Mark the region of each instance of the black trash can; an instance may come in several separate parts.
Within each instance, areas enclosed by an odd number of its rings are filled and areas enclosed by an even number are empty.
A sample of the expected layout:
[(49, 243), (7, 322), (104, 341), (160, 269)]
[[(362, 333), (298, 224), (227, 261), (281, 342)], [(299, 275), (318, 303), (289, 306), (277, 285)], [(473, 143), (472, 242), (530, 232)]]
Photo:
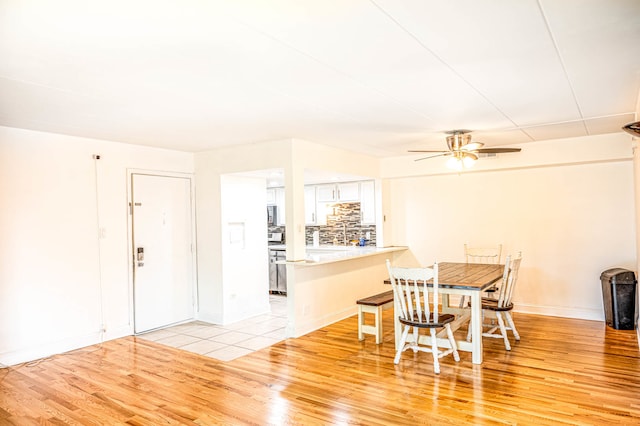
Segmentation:
[(638, 307), (637, 281), (634, 272), (620, 268), (612, 268), (601, 273), (601, 280), (606, 324), (614, 329), (625, 330), (631, 330), (635, 329), (637, 325)]

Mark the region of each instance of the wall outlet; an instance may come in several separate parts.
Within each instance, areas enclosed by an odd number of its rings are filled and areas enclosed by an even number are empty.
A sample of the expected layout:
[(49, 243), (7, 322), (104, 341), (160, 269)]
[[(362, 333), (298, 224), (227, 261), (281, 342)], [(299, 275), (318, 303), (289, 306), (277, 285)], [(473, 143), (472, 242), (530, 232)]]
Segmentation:
[(302, 311), (303, 316), (307, 316), (309, 313), (310, 309), (310, 305), (306, 304), (307, 305), (303, 305), (303, 313)]

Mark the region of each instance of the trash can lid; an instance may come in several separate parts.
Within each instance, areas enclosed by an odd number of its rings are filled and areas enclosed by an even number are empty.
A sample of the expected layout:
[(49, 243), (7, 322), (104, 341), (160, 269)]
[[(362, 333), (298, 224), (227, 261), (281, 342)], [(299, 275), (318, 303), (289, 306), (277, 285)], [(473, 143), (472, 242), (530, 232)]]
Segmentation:
[(626, 269), (620, 268), (611, 268), (601, 273), (600, 279), (609, 281), (613, 284), (636, 284), (635, 272)]

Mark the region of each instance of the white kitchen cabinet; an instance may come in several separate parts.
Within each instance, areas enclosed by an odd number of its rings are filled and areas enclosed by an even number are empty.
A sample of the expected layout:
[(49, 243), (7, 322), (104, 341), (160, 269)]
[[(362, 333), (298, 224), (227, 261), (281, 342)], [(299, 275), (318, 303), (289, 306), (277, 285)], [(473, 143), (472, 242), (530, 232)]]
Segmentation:
[(318, 202), (317, 197), (317, 187), (310, 185), (305, 187), (305, 225), (314, 225), (319, 226), (327, 224), (326, 211), (326, 202)]
[(375, 188), (374, 181), (365, 181), (360, 183), (360, 197), (361, 219), (361, 224), (375, 224)]
[(266, 191), (267, 205), (276, 205), (276, 200), (275, 189), (273, 188), (268, 188)]
[(357, 202), (360, 198), (360, 193), (359, 182), (352, 182), (348, 183), (330, 184), (322, 185), (318, 185), (316, 194), (317, 202)]
[(304, 190), (305, 210), (305, 225), (315, 225), (317, 219), (316, 212), (317, 214), (316, 197), (316, 186), (305, 186)]
[(316, 188), (316, 192), (317, 202), (336, 202), (336, 184), (327, 184), (325, 185), (318, 185)]
[(337, 184), (337, 201), (342, 202), (356, 202), (360, 200), (360, 182), (352, 182), (350, 183), (345, 183)]
[(284, 188), (275, 188), (275, 197), (277, 209), (277, 222), (276, 222), (278, 226), (284, 226), (286, 222), (285, 215), (285, 192)]

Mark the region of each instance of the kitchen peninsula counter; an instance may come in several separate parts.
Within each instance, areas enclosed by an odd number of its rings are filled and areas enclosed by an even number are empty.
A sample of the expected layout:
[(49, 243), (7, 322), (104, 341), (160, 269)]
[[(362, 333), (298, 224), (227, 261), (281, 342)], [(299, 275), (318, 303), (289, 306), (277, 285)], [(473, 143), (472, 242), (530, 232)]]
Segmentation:
[(306, 259), (303, 261), (287, 262), (296, 265), (312, 266), (349, 260), (381, 254), (407, 250), (408, 248), (403, 246), (383, 247), (363, 246), (365, 247), (355, 246), (321, 246), (317, 247), (311, 246), (306, 247)]
[[(306, 259), (302, 261), (286, 261), (288, 287), (287, 292), (289, 311), (289, 320), (286, 333), (288, 337), (297, 337), (353, 315), (357, 313), (356, 300), (389, 290), (384, 281), (388, 276), (385, 260), (389, 259), (394, 264), (406, 256), (411, 256), (409, 248), (404, 246), (384, 247), (306, 246)], [(354, 338), (357, 338), (357, 329), (353, 329)]]
[[(386, 253), (390, 253), (394, 252), (407, 250), (409, 248), (405, 246), (377, 247), (373, 246), (345, 246), (324, 245), (320, 246), (306, 246), (306, 259), (302, 261), (281, 261), (275, 262), (281, 264), (290, 264), (298, 266), (312, 266), (349, 260)], [(268, 247), (272, 250), (285, 250), (287, 245), (276, 245)]]

